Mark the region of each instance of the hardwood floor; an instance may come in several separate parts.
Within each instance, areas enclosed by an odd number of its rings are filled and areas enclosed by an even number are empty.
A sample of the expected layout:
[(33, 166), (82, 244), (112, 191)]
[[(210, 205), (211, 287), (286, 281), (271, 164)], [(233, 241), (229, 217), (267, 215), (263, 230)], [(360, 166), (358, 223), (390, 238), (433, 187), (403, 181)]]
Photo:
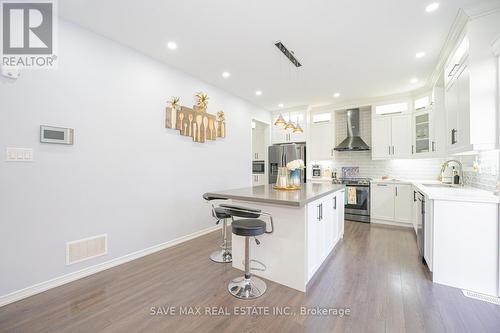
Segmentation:
[[(500, 327), (500, 306), (465, 298), (458, 289), (432, 284), (428, 272), (419, 259), (414, 235), (411, 230), (389, 228), (354, 222), (346, 222), (345, 237), (306, 294), (268, 281), (268, 291), (261, 298), (250, 301), (237, 300), (227, 292), (228, 281), (242, 273), (229, 265), (213, 263), (207, 258), (219, 240), (219, 233), (215, 232), (168, 249), (0, 308), (0, 332), (245, 332), (498, 332)], [(203, 314), (206, 307), (224, 307), (233, 312), (240, 307), (287, 307), (296, 312), (296, 316), (254, 315), (211, 316), (207, 315), (151, 315), (151, 307), (183, 306), (201, 307)], [(350, 308), (350, 316), (300, 316), (300, 307)]]

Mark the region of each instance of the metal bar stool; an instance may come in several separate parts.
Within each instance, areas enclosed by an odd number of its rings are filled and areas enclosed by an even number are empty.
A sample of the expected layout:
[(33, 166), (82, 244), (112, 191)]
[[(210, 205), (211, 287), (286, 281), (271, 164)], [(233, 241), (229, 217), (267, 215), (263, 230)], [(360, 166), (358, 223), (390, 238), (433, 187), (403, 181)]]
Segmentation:
[(206, 201), (210, 202), (212, 207), (212, 215), (216, 220), (216, 224), (219, 224), (221, 220), (223, 221), (222, 228), (222, 242), (219, 250), (215, 251), (210, 255), (210, 259), (215, 262), (220, 263), (228, 263), (232, 262), (231, 244), (228, 240), (227, 235), (227, 219), (233, 217), (223, 209), (214, 205), (213, 200), (227, 200), (227, 198), (218, 197), (209, 195), (206, 193), (202, 195)]
[[(259, 297), (264, 294), (267, 288), (266, 284), (262, 279), (252, 276), (251, 270), (258, 270), (263, 271), (267, 268), (264, 264), (256, 260), (250, 260), (250, 248), (249, 243), (250, 237), (254, 237), (257, 245), (261, 243), (256, 237), (265, 233), (269, 234), (274, 231), (273, 219), (271, 215), (260, 210), (241, 206), (225, 204), (221, 204), (220, 207), (233, 217), (240, 217), (243, 219), (233, 220), (232, 225), (232, 233), (236, 235), (245, 237), (245, 261), (244, 259), (245, 272), (243, 277), (234, 279), (229, 283), (228, 288), (229, 292), (235, 297), (243, 299), (253, 299)], [(258, 219), (262, 216), (267, 216), (270, 220), (271, 226), (271, 230), (267, 232), (267, 225), (265, 221)], [(250, 267), (250, 262), (255, 262), (262, 266), (258, 268)]]

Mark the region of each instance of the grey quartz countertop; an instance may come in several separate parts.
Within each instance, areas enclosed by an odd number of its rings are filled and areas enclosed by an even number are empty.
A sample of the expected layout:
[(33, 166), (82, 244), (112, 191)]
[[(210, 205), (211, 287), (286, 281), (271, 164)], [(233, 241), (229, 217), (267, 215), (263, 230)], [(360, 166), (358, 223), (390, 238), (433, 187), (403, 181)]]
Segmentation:
[(307, 183), (302, 185), (300, 190), (292, 191), (283, 191), (273, 189), (273, 185), (265, 185), (235, 189), (219, 191), (208, 192), (209, 195), (235, 200), (254, 202), (259, 202), (269, 204), (298, 207), (303, 206), (308, 203), (327, 195), (345, 189), (344, 185), (333, 184), (329, 183)]

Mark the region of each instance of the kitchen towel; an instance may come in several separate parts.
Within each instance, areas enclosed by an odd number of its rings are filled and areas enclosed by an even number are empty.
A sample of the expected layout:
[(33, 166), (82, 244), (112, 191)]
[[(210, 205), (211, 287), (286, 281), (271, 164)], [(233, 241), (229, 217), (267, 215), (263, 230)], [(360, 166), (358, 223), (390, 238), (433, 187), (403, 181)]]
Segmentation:
[(357, 204), (357, 197), (356, 188), (354, 187), (349, 187), (347, 188), (348, 192), (348, 204), (353, 205)]

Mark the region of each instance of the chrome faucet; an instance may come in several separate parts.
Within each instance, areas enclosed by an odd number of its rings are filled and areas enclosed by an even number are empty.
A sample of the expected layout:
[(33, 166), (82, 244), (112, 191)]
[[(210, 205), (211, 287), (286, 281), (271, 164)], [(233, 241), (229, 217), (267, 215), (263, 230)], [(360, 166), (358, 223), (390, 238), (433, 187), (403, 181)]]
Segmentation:
[[(459, 176), (460, 178), (459, 183), (458, 185), (463, 187), (464, 186), (463, 171), (463, 166), (461, 162), (457, 160), (448, 160), (444, 162), (441, 169), (441, 175), (449, 165), (451, 163), (455, 163), (458, 165), (459, 169)], [(452, 178), (452, 184), (453, 182), (453, 176)]]

